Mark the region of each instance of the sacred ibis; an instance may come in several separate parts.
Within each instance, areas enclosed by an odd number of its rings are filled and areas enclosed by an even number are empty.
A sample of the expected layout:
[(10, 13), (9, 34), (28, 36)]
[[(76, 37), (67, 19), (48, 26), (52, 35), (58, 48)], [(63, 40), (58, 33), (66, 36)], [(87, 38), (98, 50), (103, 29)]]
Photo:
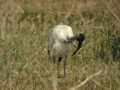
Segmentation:
[[(64, 77), (66, 76), (66, 60), (69, 53), (71, 49), (72, 43), (74, 41), (78, 41), (78, 45), (77, 49), (73, 52), (72, 56), (75, 55), (80, 48), (82, 44), (83, 40), (84, 42), (85, 36), (82, 34), (74, 35), (72, 31), (72, 28), (70, 26), (66, 25), (56, 25), (52, 30), (49, 36), (48, 41), (48, 51), (49, 59), (50, 59), (55, 63), (57, 63), (57, 70), (58, 74), (57, 72), (58, 77)], [(64, 75), (62, 76), (59, 74), (59, 65), (63, 58), (64, 58)]]

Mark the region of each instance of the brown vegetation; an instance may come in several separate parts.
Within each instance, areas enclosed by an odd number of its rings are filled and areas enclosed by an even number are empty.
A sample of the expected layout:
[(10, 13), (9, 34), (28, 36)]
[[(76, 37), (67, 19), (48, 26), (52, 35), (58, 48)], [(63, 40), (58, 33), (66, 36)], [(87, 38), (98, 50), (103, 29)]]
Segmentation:
[[(118, 0), (0, 0), (0, 89), (3, 90), (71, 90), (69, 89), (78, 90), (120, 90), (120, 29), (120, 5), (119, 7), (120, 1)], [(56, 78), (55, 65), (49, 63), (47, 52), (48, 35), (52, 27), (61, 23), (69, 25), (73, 28), (73, 32), (76, 33), (81, 32), (85, 34), (86, 38), (80, 51), (77, 55), (73, 57), (69, 56), (67, 63), (67, 77), (60, 79)], [(72, 48), (75, 49), (75, 46)]]

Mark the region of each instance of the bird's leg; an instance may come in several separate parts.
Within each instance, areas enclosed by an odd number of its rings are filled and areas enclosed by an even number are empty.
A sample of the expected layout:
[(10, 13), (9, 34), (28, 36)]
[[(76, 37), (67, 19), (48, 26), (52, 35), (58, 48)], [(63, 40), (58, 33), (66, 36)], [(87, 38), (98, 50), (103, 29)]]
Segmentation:
[(67, 56), (65, 56), (64, 63), (64, 78), (66, 75), (66, 62)]
[(61, 59), (62, 61), (62, 57), (59, 57), (57, 63), (57, 70), (58, 78), (62, 77), (60, 75), (60, 70), (59, 70)]

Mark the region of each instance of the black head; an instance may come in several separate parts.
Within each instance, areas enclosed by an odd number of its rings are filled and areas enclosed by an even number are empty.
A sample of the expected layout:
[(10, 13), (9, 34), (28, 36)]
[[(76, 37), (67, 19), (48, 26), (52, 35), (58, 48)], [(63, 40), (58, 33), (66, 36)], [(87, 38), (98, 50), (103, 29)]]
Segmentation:
[(78, 42), (82, 42), (85, 38), (84, 34), (79, 34), (77, 40)]
[(84, 34), (80, 34), (77, 36), (78, 46), (77, 48), (72, 55), (73, 56), (78, 52), (82, 45), (82, 43), (85, 39), (85, 38)]

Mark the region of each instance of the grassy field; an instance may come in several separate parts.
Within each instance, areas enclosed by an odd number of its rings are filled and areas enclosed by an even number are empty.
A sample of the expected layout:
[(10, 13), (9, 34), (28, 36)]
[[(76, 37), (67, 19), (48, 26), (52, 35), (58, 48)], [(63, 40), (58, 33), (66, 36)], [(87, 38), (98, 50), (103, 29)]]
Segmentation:
[[(106, 1), (100, 0), (102, 1), (96, 0), (58, 0), (60, 1), (54, 0), (15, 0), (1, 0), (0, 3), (0, 90), (120, 90), (120, 29), (120, 9), (119, 4), (120, 2), (116, 0), (112, 1), (110, 0)], [(80, 33), (84, 33), (86, 38), (84, 43), (77, 55), (73, 57), (70, 55), (67, 60), (67, 77), (63, 78), (56, 78), (56, 65), (49, 63), (47, 52), (48, 38), (49, 33), (53, 29), (51, 28), (58, 24), (63, 24), (70, 25), (73, 29), (74, 34)], [(61, 64), (61, 72), (63, 72), (63, 61)], [(76, 46), (73, 46), (72, 52), (75, 50)]]

